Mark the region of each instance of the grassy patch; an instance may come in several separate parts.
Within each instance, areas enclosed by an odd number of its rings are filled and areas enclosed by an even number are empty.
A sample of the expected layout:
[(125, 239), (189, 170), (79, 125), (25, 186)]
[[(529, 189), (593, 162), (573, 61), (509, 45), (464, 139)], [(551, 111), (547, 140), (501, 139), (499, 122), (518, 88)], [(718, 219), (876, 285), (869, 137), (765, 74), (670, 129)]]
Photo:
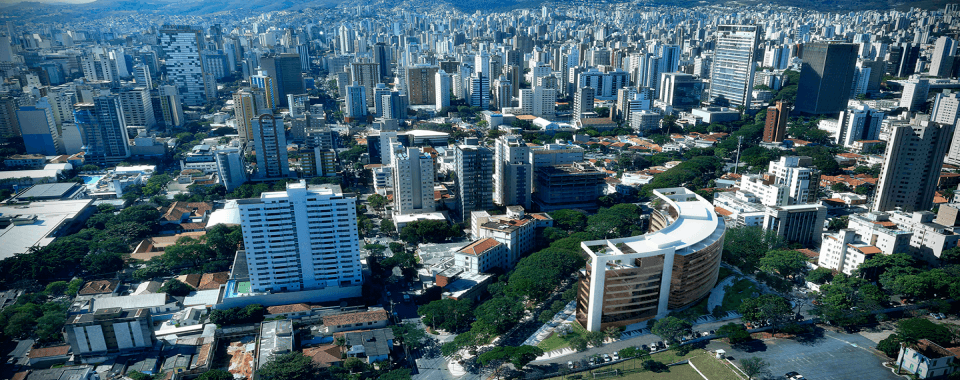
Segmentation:
[(751, 298), (758, 296), (760, 292), (754, 283), (746, 279), (741, 279), (733, 283), (726, 291), (721, 305), (720, 306), (720, 310), (724, 312), (731, 311), (736, 311), (738, 307), (744, 299)]
[(714, 357), (708, 354), (709, 355), (703, 355), (691, 360), (691, 363), (710, 380), (741, 380), (741, 378), (735, 374), (731, 368)]
[(586, 333), (586, 330), (578, 323), (574, 322), (571, 323), (572, 329), (567, 335), (561, 336), (555, 332), (551, 333), (551, 335), (539, 343), (537, 346), (545, 352), (556, 350), (562, 348), (569, 347), (569, 340), (576, 336), (579, 336)]

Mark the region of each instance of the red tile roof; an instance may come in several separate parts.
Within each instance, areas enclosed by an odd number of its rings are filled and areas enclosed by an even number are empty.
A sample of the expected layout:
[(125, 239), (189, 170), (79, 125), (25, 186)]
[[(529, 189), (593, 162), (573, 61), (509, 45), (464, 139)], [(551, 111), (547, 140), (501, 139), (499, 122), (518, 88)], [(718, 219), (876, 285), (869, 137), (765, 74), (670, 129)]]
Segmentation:
[(305, 303), (296, 303), (298, 304), (293, 304), (274, 306), (267, 307), (266, 310), (268, 315), (279, 314), (284, 314), (288, 313), (310, 311), (311, 307)]
[(324, 326), (339, 326), (350, 325), (360, 323), (384, 321), (388, 319), (388, 315), (386, 311), (381, 309), (362, 312), (347, 313), (335, 315), (325, 316), (321, 319)]
[(226, 283), (229, 279), (229, 272), (217, 272), (215, 273), (209, 273), (203, 274), (197, 287), (198, 290), (205, 290), (218, 289), (222, 285)]
[(303, 355), (310, 357), (312, 362), (322, 367), (329, 367), (334, 364), (342, 361), (341, 356), (341, 347), (334, 344), (328, 344), (319, 346), (306, 348), (303, 349)]
[(492, 238), (485, 238), (474, 242), (460, 250), (459, 252), (474, 255), (480, 255), (498, 245), (502, 244), (496, 240)]
[(115, 281), (105, 280), (98, 280), (96, 281), (91, 281), (86, 283), (83, 288), (79, 291), (78, 295), (88, 295), (103, 294), (112, 293), (116, 288), (119, 282)]

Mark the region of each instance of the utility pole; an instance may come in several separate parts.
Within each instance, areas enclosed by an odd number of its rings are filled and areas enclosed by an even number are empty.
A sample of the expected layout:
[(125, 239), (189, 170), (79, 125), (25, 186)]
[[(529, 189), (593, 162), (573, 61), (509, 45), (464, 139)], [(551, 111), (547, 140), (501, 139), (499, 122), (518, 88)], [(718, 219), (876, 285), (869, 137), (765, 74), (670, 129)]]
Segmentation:
[(743, 136), (738, 136), (738, 143), (736, 161), (735, 167), (734, 174), (738, 174), (739, 160), (740, 156), (741, 146), (743, 140)]

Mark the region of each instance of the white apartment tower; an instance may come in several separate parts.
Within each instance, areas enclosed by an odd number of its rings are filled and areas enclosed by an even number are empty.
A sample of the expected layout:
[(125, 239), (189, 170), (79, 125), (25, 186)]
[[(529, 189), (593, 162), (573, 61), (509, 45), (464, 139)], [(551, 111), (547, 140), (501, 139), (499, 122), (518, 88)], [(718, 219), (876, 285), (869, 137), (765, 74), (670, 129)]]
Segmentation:
[(524, 115), (531, 115), (539, 117), (550, 118), (555, 115), (556, 97), (556, 90), (542, 87), (543, 86), (536, 86), (531, 89), (520, 89), (520, 107)]
[(408, 214), (435, 212), (434, 189), (434, 166), (432, 157), (428, 154), (421, 152), (419, 148), (412, 147), (404, 148), (398, 145), (397, 149), (391, 149), (392, 160), (394, 173), (394, 187), (395, 213), (400, 214)]
[(355, 198), (344, 196), (338, 186), (325, 185), (308, 187), (304, 181), (287, 184), (286, 192), (264, 192), (259, 199), (246, 199), (238, 200), (246, 258), (252, 292), (278, 292), (320, 289), (329, 289), (331, 294), (346, 297), (356, 293), (362, 282)]
[(494, 203), (503, 206), (520, 205), (530, 210), (531, 204), (533, 170), (530, 160), (530, 149), (522, 138), (516, 135), (504, 135), (497, 138), (495, 146), (494, 178)]
[(435, 92), (436, 100), (436, 108), (438, 111), (444, 107), (448, 107), (450, 104), (452, 88), (452, 79), (451, 75), (440, 69), (435, 75), (435, 84), (436, 88)]
[(812, 158), (803, 156), (790, 156), (788, 157), (781, 157), (779, 161), (772, 161), (769, 165), (768, 172), (775, 177), (775, 184), (785, 186), (788, 190), (788, 205), (794, 205), (810, 203), (816, 201), (816, 193), (819, 186), (819, 171), (814, 167), (812, 167)]

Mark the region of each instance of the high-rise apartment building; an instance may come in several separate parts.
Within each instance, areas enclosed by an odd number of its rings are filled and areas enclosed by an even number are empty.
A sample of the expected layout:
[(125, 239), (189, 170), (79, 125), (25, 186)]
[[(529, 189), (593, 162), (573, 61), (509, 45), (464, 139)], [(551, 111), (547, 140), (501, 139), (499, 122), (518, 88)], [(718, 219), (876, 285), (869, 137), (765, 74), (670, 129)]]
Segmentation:
[(346, 87), (345, 106), (346, 109), (345, 116), (354, 120), (362, 120), (366, 117), (368, 109), (367, 108), (368, 102), (367, 104), (366, 88), (357, 82), (353, 82), (353, 84)]
[(434, 92), (435, 96), (435, 104), (438, 111), (444, 107), (448, 107), (450, 104), (452, 88), (452, 77), (443, 70), (439, 70), (435, 75), (434, 85), (436, 87)]
[(801, 70), (794, 110), (802, 113), (815, 115), (826, 114), (836, 114), (842, 111), (846, 107), (853, 83), (854, 70), (856, 65), (859, 45), (850, 43), (837, 43), (815, 42), (806, 44), (803, 48), (803, 64)]
[(11, 96), (0, 96), (0, 136), (20, 136), (20, 130), (16, 113), (19, 107), (17, 99)]
[(257, 176), (261, 178), (282, 178), (290, 176), (286, 140), (283, 120), (276, 118), (271, 114), (264, 114), (250, 120), (250, 126), (253, 137), (253, 148), (256, 152), (257, 168)]
[(75, 114), (76, 122), (84, 134), (85, 150), (85, 160), (100, 163), (116, 163), (130, 156), (128, 135), (118, 95), (107, 94), (95, 97), (93, 103), (77, 104)]
[(271, 110), (276, 109), (279, 104), (277, 82), (274, 77), (270, 76), (268, 72), (264, 70), (259, 70), (258, 73), (250, 76), (250, 80), (251, 88), (258, 89), (263, 91), (266, 102), (265, 106)]
[(957, 41), (951, 37), (945, 36), (941, 36), (936, 40), (934, 49), (931, 60), (929, 74), (938, 77), (951, 77), (954, 71), (954, 56), (957, 50)]
[(789, 119), (790, 107), (788, 104), (782, 101), (778, 101), (775, 106), (769, 107), (767, 111), (763, 136), (763, 142), (782, 142), (786, 134), (786, 130)]
[(436, 76), (439, 71), (439, 67), (430, 65), (416, 65), (405, 68), (406, 73), (405, 78), (407, 82), (406, 87), (409, 105), (425, 105), (434, 104), (436, 100)]
[(205, 46), (202, 31), (189, 26), (179, 25), (164, 25), (160, 30), (160, 44), (166, 57), (167, 77), (178, 87), (181, 98), (184, 104), (190, 106), (202, 106), (206, 100), (206, 80), (210, 79), (205, 74), (200, 55), (200, 48)]
[(817, 198), (817, 194), (819, 187), (820, 172), (813, 166), (813, 162), (811, 158), (806, 156), (788, 156), (782, 157), (777, 161), (770, 161), (768, 169), (768, 173), (774, 177), (774, 183), (778, 185), (784, 185), (788, 190), (788, 201), (790, 205), (795, 205), (815, 202)]
[(931, 121), (943, 124), (955, 124), (960, 116), (960, 93), (947, 91), (937, 94), (934, 101), (933, 106), (930, 113), (931, 117)]
[(533, 172), (529, 154), (530, 149), (522, 138), (516, 135), (504, 135), (497, 138), (495, 145), (494, 170), (493, 182), (494, 186), (493, 200), (497, 205), (505, 206), (520, 205), (529, 211), (531, 204), (532, 182)]
[(374, 104), (374, 90), (378, 83), (381, 83), (379, 66), (377, 63), (369, 62), (354, 62), (350, 64), (350, 79), (353, 84), (365, 87), (366, 104)]
[(138, 86), (147, 88), (149, 90), (153, 90), (153, 83), (152, 78), (149, 67), (143, 64), (138, 64), (134, 66), (134, 74), (135, 82)]
[(718, 279), (725, 228), (724, 219), (718, 216), (709, 202), (686, 188), (655, 189), (653, 193), (661, 203), (651, 213), (650, 232), (644, 235), (611, 240), (599, 240), (582, 243), (583, 249), (588, 259), (585, 271), (581, 271), (577, 300), (576, 321), (588, 331), (601, 331), (609, 327), (621, 327), (667, 315), (670, 310), (681, 308), (696, 302), (708, 294)]
[(714, 104), (729, 107), (742, 106), (749, 109), (751, 105), (751, 96), (755, 71), (754, 62), (754, 56), (759, 37), (758, 27), (754, 25), (718, 25), (717, 39), (713, 57), (713, 65), (710, 71), (711, 82), (709, 96), (710, 101)]
[(390, 76), (390, 69), (389, 65), (390, 61), (389, 54), (390, 51), (386, 44), (381, 42), (377, 42), (372, 48), (373, 52), (373, 62), (377, 64), (379, 69), (380, 74), (380, 78), (385, 78)]
[(852, 147), (856, 141), (869, 140), (878, 140), (881, 124), (885, 116), (883, 112), (873, 109), (866, 105), (860, 105), (858, 106), (850, 107), (841, 112), (838, 121), (838, 132), (835, 139), (835, 144), (847, 147)]
[(258, 88), (241, 88), (233, 96), (235, 117), (237, 121), (237, 126), (238, 134), (241, 139), (249, 140), (253, 140), (253, 132), (250, 126), (251, 120), (260, 115), (265, 114), (270, 114), (273, 112), (267, 103), (265, 90)]
[(247, 177), (244, 164), (242, 151), (239, 147), (225, 146), (218, 146), (215, 155), (215, 159), (217, 164), (218, 178), (221, 184), (225, 187), (228, 192), (238, 187), (247, 181)]
[(489, 109), (490, 99), (490, 79), (485, 73), (479, 72), (475, 72), (469, 77), (470, 89), (470, 106), (475, 107), (479, 107), (483, 110)]
[(339, 187), (331, 185), (307, 186), (305, 181), (287, 184), (285, 192), (265, 192), (257, 199), (242, 199), (238, 201), (245, 250), (237, 253), (243, 254), (248, 268), (251, 292), (283, 292), (324, 289), (327, 300), (359, 296), (362, 281), (355, 198), (344, 196)]
[(520, 104), (521, 112), (526, 115), (532, 115), (537, 117), (552, 118), (556, 112), (556, 90), (537, 86), (531, 89), (520, 89)]
[(901, 97), (899, 103), (899, 107), (907, 108), (907, 111), (914, 112), (924, 111), (930, 88), (929, 79), (911, 78), (903, 83), (903, 88)]
[(462, 144), (457, 146), (455, 153), (455, 166), (459, 205), (459, 215), (462, 221), (469, 219), (470, 212), (493, 209), (493, 188), (494, 154), (489, 148), (483, 146)]
[(893, 126), (887, 145), (885, 160), (878, 182), (873, 204), (873, 210), (880, 211), (892, 210), (898, 207), (905, 211), (923, 211), (931, 209), (944, 158), (947, 152), (955, 126), (925, 121), (914, 121), (909, 125)]
[(149, 89), (145, 87), (138, 87), (134, 88), (125, 88), (120, 90), (118, 94), (123, 111), (124, 121), (127, 126), (138, 126), (152, 128), (156, 125), (156, 121), (152, 102)]
[(394, 172), (394, 195), (395, 213), (402, 214), (428, 213), (436, 211), (434, 196), (434, 163), (432, 157), (418, 148), (410, 147), (405, 148), (398, 144), (392, 147), (392, 164)]
[(183, 111), (178, 88), (171, 85), (159, 86), (158, 93), (159, 101), (163, 124), (167, 129), (182, 126), (185, 122), (185, 116)]
[(575, 122), (581, 118), (584, 113), (593, 112), (594, 109), (595, 91), (592, 87), (581, 87), (576, 92), (574, 96), (574, 102), (572, 110), (572, 117)]

